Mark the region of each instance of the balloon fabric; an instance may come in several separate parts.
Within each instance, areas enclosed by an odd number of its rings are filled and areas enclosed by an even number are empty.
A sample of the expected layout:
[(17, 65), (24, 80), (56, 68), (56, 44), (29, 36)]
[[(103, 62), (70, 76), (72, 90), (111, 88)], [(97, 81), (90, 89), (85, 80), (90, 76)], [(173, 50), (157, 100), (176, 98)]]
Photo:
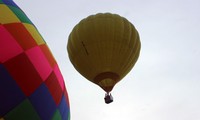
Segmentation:
[(47, 45), (40, 34), (37, 29), (21, 9), (11, 0), (0, 0), (0, 120), (70, 120), (70, 109), (68, 96), (62, 75), (59, 69), (59, 67), (54, 58)]
[(139, 36), (138, 32), (134, 26), (127, 19), (116, 14), (108, 13), (99, 13), (97, 14), (88, 16), (88, 17), (80, 21), (73, 29), (68, 39), (68, 43), (67, 48), (69, 57), (71, 62), (77, 71), (87, 79), (92, 82), (101, 87), (104, 91), (108, 93), (112, 90), (116, 83), (118, 83), (124, 77), (128, 74), (135, 64), (139, 56), (141, 45)]

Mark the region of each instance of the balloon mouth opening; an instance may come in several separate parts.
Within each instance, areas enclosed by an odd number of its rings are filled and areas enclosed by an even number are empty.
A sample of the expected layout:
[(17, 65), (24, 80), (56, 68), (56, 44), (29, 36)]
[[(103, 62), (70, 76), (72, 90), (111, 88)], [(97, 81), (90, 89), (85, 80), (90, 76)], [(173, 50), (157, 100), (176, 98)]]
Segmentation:
[(119, 80), (119, 75), (115, 73), (111, 72), (105, 72), (98, 74), (94, 79), (94, 83), (101, 87), (105, 92), (109, 93), (111, 90), (112, 92), (112, 90), (114, 86)]

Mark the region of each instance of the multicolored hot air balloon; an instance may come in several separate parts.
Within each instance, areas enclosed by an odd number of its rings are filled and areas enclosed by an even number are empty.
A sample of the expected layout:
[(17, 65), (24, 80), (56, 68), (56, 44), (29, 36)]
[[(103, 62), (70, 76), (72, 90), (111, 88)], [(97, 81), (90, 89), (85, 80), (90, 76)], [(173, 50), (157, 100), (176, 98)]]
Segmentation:
[(90, 81), (96, 84), (102, 88), (107, 93), (105, 99), (106, 103), (112, 102), (112, 96), (109, 96), (111, 91), (115, 85), (117, 83), (132, 69), (137, 60), (139, 56), (140, 50), (141, 45), (139, 35), (137, 31), (133, 25), (126, 19), (116, 14), (106, 13), (101, 13), (94, 15), (92, 15), (80, 21), (73, 29), (69, 37), (67, 47), (68, 53), (70, 60), (77, 71)]
[(60, 71), (58, 66), (47, 45), (32, 22), (28, 19), (24, 12), (11, 0), (0, 0), (0, 120), (69, 120), (70, 118), (69, 102), (67, 93), (63, 78)]

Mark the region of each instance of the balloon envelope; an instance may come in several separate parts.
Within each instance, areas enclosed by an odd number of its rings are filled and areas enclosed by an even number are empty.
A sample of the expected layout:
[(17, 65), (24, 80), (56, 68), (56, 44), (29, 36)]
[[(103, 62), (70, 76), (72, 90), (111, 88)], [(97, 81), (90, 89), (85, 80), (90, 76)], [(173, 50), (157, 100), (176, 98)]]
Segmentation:
[(27, 17), (21, 9), (11, 0), (0, 0), (0, 120), (69, 120), (70, 118), (69, 104), (68, 95), (65, 86), (64, 81), (58, 66), (47, 45), (38, 31), (31, 21)]
[(116, 14), (106, 13), (100, 13), (95, 15), (92, 15), (80, 21), (73, 29), (69, 36), (67, 48), (69, 57), (76, 70), (80, 72), (85, 78), (101, 87), (101, 88), (107, 92), (111, 91), (116, 83), (120, 81), (132, 68), (136, 62), (139, 56), (140, 50), (140, 46), (141, 46), (138, 32), (132, 24), (126, 19)]

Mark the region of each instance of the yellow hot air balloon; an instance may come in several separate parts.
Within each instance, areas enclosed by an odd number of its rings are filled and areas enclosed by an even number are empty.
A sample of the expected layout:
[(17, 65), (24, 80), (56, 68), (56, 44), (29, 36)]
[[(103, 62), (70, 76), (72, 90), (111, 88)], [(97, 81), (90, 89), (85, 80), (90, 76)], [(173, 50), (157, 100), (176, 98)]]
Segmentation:
[(101, 87), (107, 93), (105, 99), (106, 103), (112, 102), (111, 96), (109, 96), (111, 91), (117, 82), (119, 82), (133, 67), (137, 60), (139, 56), (140, 50), (141, 45), (139, 35), (135, 28), (127, 19), (116, 14), (106, 13), (100, 13), (95, 15), (92, 15), (80, 21), (73, 29), (69, 36), (68, 41), (67, 49), (70, 60), (77, 71), (85, 77), (85, 78)]

